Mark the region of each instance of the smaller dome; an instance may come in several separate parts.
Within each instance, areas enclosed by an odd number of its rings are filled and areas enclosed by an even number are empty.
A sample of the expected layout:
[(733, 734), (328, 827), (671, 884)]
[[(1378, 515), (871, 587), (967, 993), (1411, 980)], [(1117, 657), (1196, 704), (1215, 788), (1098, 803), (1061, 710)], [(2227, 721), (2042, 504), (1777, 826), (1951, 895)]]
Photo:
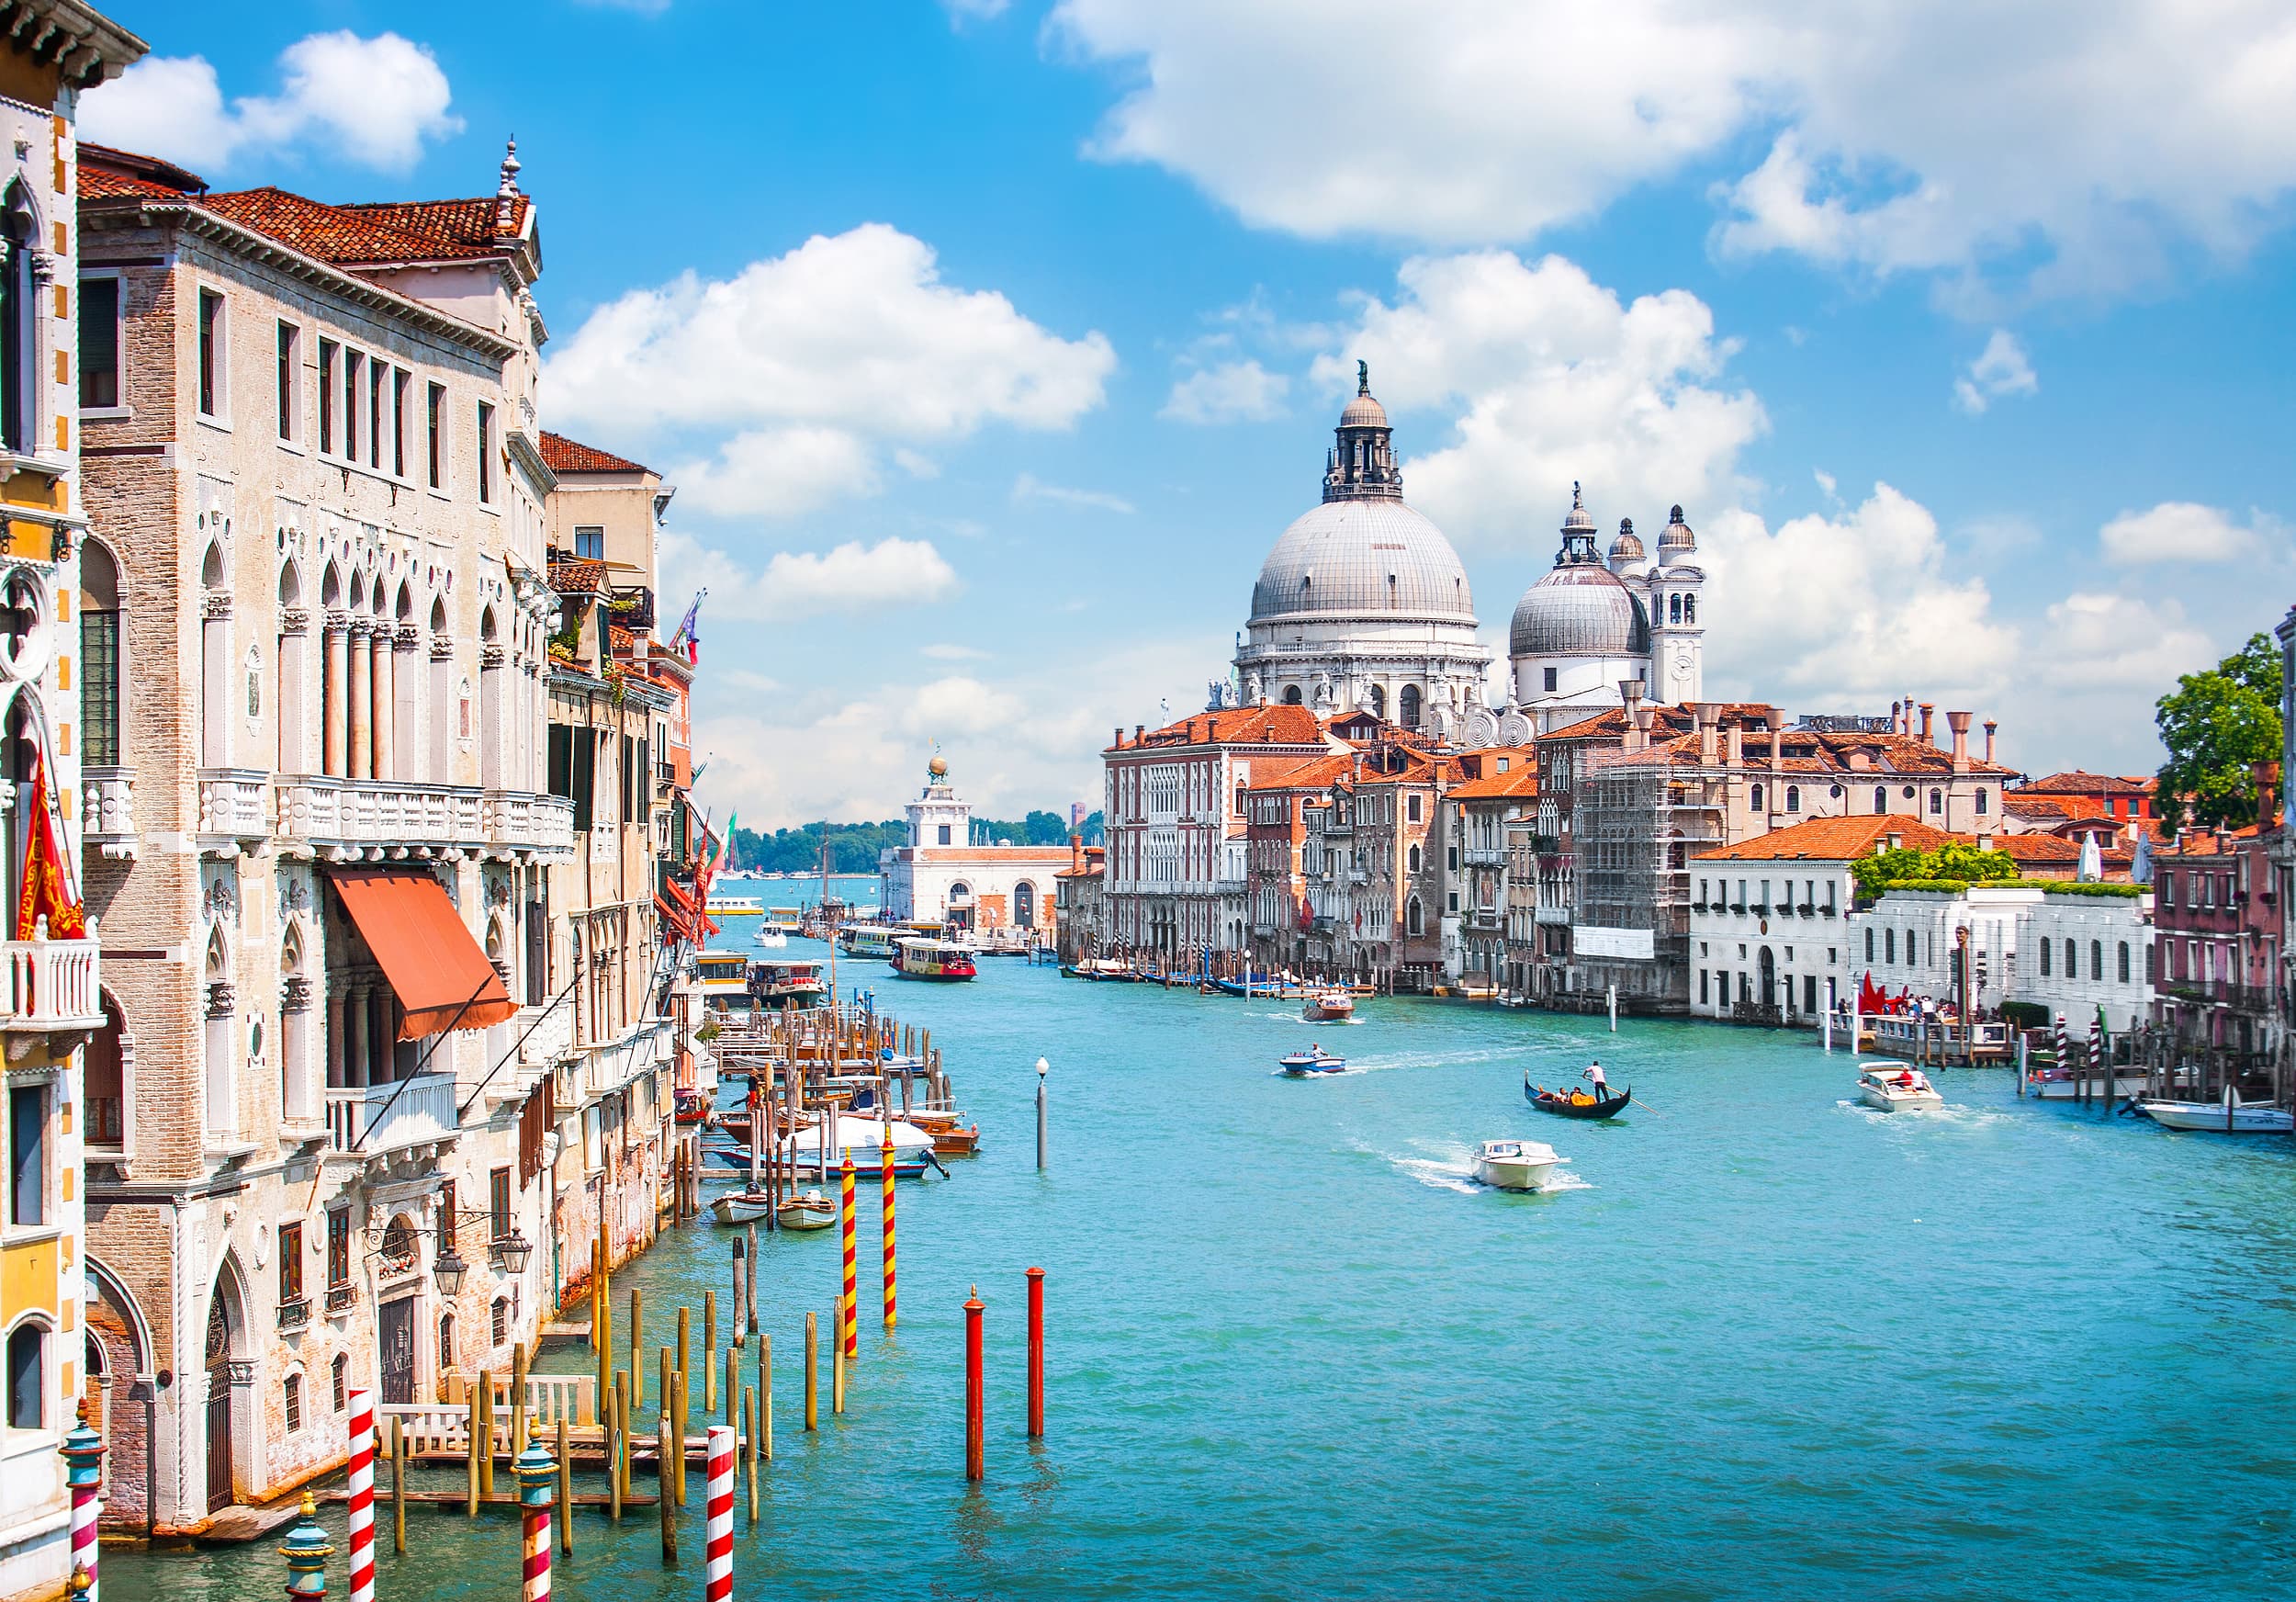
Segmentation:
[(1641, 603), (1615, 574), (1597, 563), (1559, 566), (1525, 591), (1510, 622), (1510, 656), (1568, 656), (1595, 659), (1644, 656), (1650, 649), (1649, 619)]
[(1380, 403), (1366, 391), (1352, 399), (1344, 411), (1338, 426), (1344, 428), (1363, 426), (1383, 428), (1390, 427), (1388, 416)]
[(1694, 533), (1685, 522), (1683, 507), (1678, 504), (1671, 508), (1669, 525), (1660, 538), (1659, 548), (1662, 561), (1673, 557), (1687, 556), (1695, 551)]
[(1634, 531), (1631, 519), (1622, 519), (1617, 535), (1609, 547), (1608, 556), (1611, 564), (1643, 560), (1646, 554), (1642, 543)]
[(1573, 480), (1573, 504), (1560, 529), (1567, 536), (1576, 533), (1582, 533), (1592, 538), (1596, 532), (1593, 521), (1584, 506), (1580, 482)]

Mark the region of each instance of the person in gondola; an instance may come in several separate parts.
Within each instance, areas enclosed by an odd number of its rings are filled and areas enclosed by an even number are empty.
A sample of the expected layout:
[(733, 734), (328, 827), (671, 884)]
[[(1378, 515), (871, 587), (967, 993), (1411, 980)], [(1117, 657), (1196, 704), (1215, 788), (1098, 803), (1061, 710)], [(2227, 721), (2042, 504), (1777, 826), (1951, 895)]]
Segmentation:
[(1593, 1099), (1598, 1101), (1609, 1100), (1604, 1072), (1598, 1060), (1592, 1062), (1587, 1069), (1583, 1071), (1581, 1077), (1591, 1081)]

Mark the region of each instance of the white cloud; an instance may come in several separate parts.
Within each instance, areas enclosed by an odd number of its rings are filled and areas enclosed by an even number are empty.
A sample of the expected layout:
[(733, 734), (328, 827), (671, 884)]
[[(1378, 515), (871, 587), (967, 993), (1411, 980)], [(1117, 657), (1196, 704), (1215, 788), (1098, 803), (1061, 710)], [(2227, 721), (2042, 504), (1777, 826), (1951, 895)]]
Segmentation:
[(952, 26), (961, 27), (966, 22), (990, 20), (1001, 16), (1008, 9), (1010, 0), (941, 0), (941, 4), (950, 14)]
[(1373, 391), (1392, 410), (1439, 405), (1457, 412), (1450, 442), (1403, 462), (1405, 492), (1457, 538), (1520, 541), (1526, 527), (1550, 531), (1569, 506), (1572, 481), (1585, 482), (1592, 505), (1652, 518), (1676, 502), (1694, 508), (1739, 491), (1737, 454), (1768, 427), (1763, 407), (1750, 390), (1727, 391), (1716, 384), (1732, 347), (1715, 336), (1711, 310), (1687, 291), (1669, 290), (1627, 303), (1559, 255), (1530, 264), (1504, 251), (1408, 259), (1393, 303), (1366, 299), (1356, 326), (1314, 364), (1313, 377), (1335, 389), (1354, 379), (1356, 359), (1368, 361)]
[[(885, 224), (869, 223), (836, 236), (816, 236), (783, 255), (753, 262), (727, 280), (704, 280), (691, 271), (658, 288), (636, 289), (596, 310), (545, 367), (545, 407), (554, 424), (629, 434), (633, 427), (671, 430), (706, 451), (703, 475), (716, 474), (715, 504), (726, 509), (782, 509), (876, 488), (878, 456), (890, 446), (904, 471), (919, 472), (918, 444), (963, 438), (994, 423), (1041, 430), (1064, 428), (1100, 403), (1116, 355), (1098, 332), (1067, 341), (1024, 317), (1003, 294), (944, 285), (931, 247)], [(762, 467), (772, 442), (795, 436), (805, 450), (797, 492), (732, 481)]]
[(1159, 415), (1169, 420), (1199, 424), (1213, 424), (1244, 421), (1265, 421), (1283, 415), (1283, 400), (1290, 386), (1288, 376), (1267, 372), (1256, 359), (1205, 367), (1176, 381)]
[(957, 661), (988, 660), (990, 653), (981, 649), (954, 643), (938, 642), (919, 647), (920, 654), (934, 660)]
[[(1118, 68), (1127, 87), (1090, 144), (1102, 158), (1152, 162), (1184, 175), (1251, 222), (1316, 237), (1359, 231), (1447, 245), (1514, 241), (1594, 213), (1636, 186), (1722, 166), (1720, 249), (1739, 254), (1780, 251), (1877, 273), (2001, 265), (2045, 290), (2098, 290), (2159, 272), (2181, 244), (2234, 255), (2279, 221), (2296, 176), (2296, 123), (2283, 109), (2296, 66), (2296, 17), (2282, 0), (2125, 0), (2099, 6), (2091, 0), (1883, 0), (1857, 6), (1755, 0), (1729, 6), (1680, 0), (1468, 0), (1405, 6), (1372, 0), (1061, 0), (1047, 28), (1078, 61)], [(1733, 165), (1750, 140), (1769, 147), (1750, 173)]]
[(2030, 395), (2038, 389), (2037, 377), (2020, 341), (2006, 329), (1995, 328), (1981, 354), (1954, 383), (1954, 402), (1961, 410), (1973, 415), (1984, 413), (1993, 399), (2007, 395)]
[(885, 537), (872, 545), (851, 540), (824, 552), (775, 552), (759, 571), (723, 550), (704, 546), (679, 530), (663, 530), (657, 543), (665, 594), (680, 595), (707, 588), (701, 626), (705, 641), (714, 620), (724, 622), (790, 621), (828, 614), (875, 614), (890, 607), (929, 604), (951, 597), (960, 586), (955, 571), (930, 542)]
[(2257, 552), (2260, 536), (2286, 536), (2284, 528), (2267, 513), (2252, 511), (2246, 527), (2236, 523), (2222, 509), (2187, 502), (2164, 502), (2145, 511), (2124, 513), (2104, 525), (2099, 532), (2100, 552), (2109, 562), (2128, 565), (2161, 563), (2215, 563), (2240, 560)]
[(282, 84), (276, 96), (242, 96), (226, 107), (216, 69), (202, 57), (149, 57), (132, 65), (118, 79), (88, 92), (81, 101), (80, 131), (91, 141), (165, 157), (196, 168), (227, 169), (242, 153), (276, 153), (312, 141), (356, 164), (385, 171), (405, 172), (420, 159), (426, 142), (460, 132), (464, 121), (450, 112), (451, 88), (432, 51), (392, 32), (364, 39), (346, 29), (310, 35), (287, 48), (279, 58)]
[(873, 493), (880, 488), (879, 471), (868, 446), (841, 427), (800, 426), (748, 431), (726, 440), (713, 457), (679, 463), (669, 473), (690, 506), (718, 516), (788, 516), (808, 512), (838, 498)]
[(1040, 501), (1081, 509), (1098, 510), (1130, 515), (1137, 510), (1132, 503), (1112, 493), (1064, 487), (1041, 481), (1030, 474), (1024, 472), (1017, 476), (1010, 496), (1016, 504)]
[(2039, 649), (2030, 653), (2032, 669), (2043, 683), (2072, 694), (2110, 694), (2120, 705), (2141, 706), (2173, 687), (2176, 679), (2220, 659), (2206, 632), (2188, 626), (2182, 607), (2172, 599), (2155, 604), (2144, 599), (2108, 593), (2077, 592), (2047, 608)]
[(1737, 691), (1790, 703), (1795, 710), (1868, 710), (1908, 689), (1957, 705), (1978, 705), (2001, 693), (2017, 659), (2018, 631), (1992, 615), (1992, 598), (1983, 577), (1956, 570), (1930, 511), (1884, 482), (1860, 504), (1837, 516), (1804, 515), (1771, 530), (1750, 512), (1728, 510), (1697, 530), (1699, 560), (1709, 571), (1705, 606), (1709, 673)]

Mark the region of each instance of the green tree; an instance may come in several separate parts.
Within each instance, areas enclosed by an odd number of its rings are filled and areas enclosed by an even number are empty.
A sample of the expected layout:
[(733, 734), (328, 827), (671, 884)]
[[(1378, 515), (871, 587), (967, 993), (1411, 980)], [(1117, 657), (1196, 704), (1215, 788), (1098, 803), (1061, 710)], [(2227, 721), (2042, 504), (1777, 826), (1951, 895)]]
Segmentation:
[(1953, 840), (1930, 852), (1904, 846), (1861, 857), (1850, 864), (1859, 896), (1876, 897), (1894, 884), (1909, 881), (1988, 882), (2018, 878), (2019, 871), (2014, 860), (2004, 852), (1984, 851), (1965, 841)]
[(2156, 728), (2168, 754), (2156, 777), (2156, 809), (2164, 826), (2172, 829), (2186, 825), (2242, 827), (2257, 819), (2251, 764), (2280, 759), (2283, 737), (2280, 705), (2283, 686), (2280, 655), (2266, 634), (2258, 632), (2213, 669), (2180, 677), (2177, 689), (2156, 702)]

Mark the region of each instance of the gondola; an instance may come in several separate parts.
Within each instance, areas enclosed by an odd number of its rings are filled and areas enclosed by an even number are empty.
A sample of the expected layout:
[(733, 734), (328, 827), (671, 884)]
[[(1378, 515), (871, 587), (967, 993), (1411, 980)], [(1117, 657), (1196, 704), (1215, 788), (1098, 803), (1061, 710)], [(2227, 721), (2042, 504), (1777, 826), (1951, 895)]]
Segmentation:
[(1569, 1091), (1550, 1091), (1532, 1084), (1526, 1074), (1524, 1092), (1531, 1105), (1537, 1110), (1573, 1119), (1598, 1120), (1615, 1117), (1627, 1107), (1632, 1098), (1631, 1087), (1614, 1097), (1574, 1102)]

